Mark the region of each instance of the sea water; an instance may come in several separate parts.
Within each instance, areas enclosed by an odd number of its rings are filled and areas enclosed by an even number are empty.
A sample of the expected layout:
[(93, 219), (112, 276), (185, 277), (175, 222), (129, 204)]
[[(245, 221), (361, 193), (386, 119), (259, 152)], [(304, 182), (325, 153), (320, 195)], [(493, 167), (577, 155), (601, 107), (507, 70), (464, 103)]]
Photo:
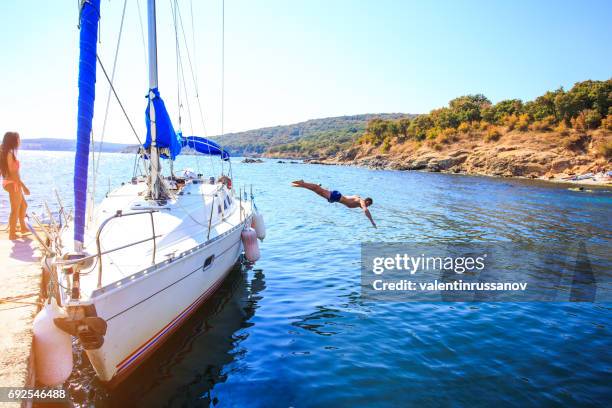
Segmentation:
[[(360, 242), (511, 242), (529, 240), (539, 243), (584, 241), (594, 252), (610, 254), (612, 246), (612, 193), (601, 188), (588, 192), (568, 191), (566, 186), (531, 181), (413, 172), (377, 171), (362, 168), (282, 163), (270, 159), (261, 164), (244, 164), (235, 159), (232, 165), (235, 186), (252, 186), (256, 204), (265, 217), (268, 235), (260, 246), (262, 257), (253, 268), (236, 268), (218, 292), (149, 360), (116, 390), (109, 391), (99, 384), (84, 355), (80, 357), (68, 385), (74, 404), (85, 406), (236, 406), (240, 407), (379, 406), (555, 406), (604, 406), (612, 400), (611, 313), (609, 303), (416, 303), (363, 301), (360, 296)], [(54, 210), (53, 192), (56, 188), (67, 206), (72, 206), (72, 153), (20, 152), (22, 175), (31, 190), (30, 211), (42, 212), (41, 202), (47, 199)], [(350, 210), (338, 204), (332, 205), (309, 191), (290, 187), (291, 180), (304, 179), (350, 194), (373, 197), (372, 214), (379, 227), (375, 230), (359, 210)], [(103, 154), (96, 188), (98, 202), (108, 190), (131, 178), (134, 166), (134, 155)], [(175, 168), (189, 167), (208, 176), (220, 174), (221, 162), (194, 156), (179, 158)], [(0, 217), (6, 220), (8, 199), (2, 195)]]

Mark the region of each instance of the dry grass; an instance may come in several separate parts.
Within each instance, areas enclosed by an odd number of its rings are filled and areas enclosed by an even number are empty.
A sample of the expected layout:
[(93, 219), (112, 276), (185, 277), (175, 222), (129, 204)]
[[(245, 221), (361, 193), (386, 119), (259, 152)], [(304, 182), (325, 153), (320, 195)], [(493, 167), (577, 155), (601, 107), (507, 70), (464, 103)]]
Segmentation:
[(583, 133), (577, 133), (568, 136), (564, 138), (562, 143), (563, 147), (569, 150), (576, 151), (584, 151), (590, 137)]
[(485, 134), (484, 139), (486, 142), (491, 142), (498, 141), (501, 137), (502, 136), (501, 132), (499, 128), (495, 126), (490, 126), (487, 130)]
[(612, 140), (607, 140), (598, 145), (597, 150), (598, 153), (605, 158), (609, 160), (612, 159)]

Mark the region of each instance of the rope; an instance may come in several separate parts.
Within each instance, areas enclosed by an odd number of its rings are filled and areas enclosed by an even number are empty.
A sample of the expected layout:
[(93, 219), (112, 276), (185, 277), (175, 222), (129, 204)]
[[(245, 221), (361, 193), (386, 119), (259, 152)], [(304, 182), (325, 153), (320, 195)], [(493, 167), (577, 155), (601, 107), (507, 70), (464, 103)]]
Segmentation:
[(3, 298), (0, 298), (0, 304), (7, 303), (12, 303), (16, 301), (16, 300), (20, 300), (31, 297), (39, 296), (39, 292), (33, 292), (28, 294), (15, 296)]
[(8, 297), (0, 299), (0, 304), (15, 304), (20, 306), (9, 307), (9, 308), (0, 309), (2, 311), (10, 310), (29, 305), (42, 306), (44, 302), (38, 301), (31, 302), (29, 301), (23, 301), (21, 300), (33, 297), (39, 297), (39, 292), (33, 292), (29, 294)]
[(97, 59), (106, 78), (109, 83), (111, 89), (120, 107), (134, 134), (140, 145), (144, 145), (143, 144), (136, 131), (123, 105), (117, 94), (112, 82), (109, 77), (99, 56), (100, 55), (96, 55)]

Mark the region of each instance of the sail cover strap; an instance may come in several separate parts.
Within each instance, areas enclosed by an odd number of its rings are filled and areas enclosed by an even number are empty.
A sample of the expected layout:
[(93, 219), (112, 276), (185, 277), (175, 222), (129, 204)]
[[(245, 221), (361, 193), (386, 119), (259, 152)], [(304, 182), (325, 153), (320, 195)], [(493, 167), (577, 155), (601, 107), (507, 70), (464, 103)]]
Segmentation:
[(77, 133), (74, 176), (74, 198), (75, 202), (74, 223), (74, 240), (81, 245), (84, 241), (85, 218), (87, 195), (87, 184), (90, 141), (94, 108), (96, 73), (96, 51), (98, 31), (98, 25), (100, 14), (100, 0), (87, 0), (82, 2), (80, 17), (80, 49), (78, 87), (79, 91), (78, 100)]
[(192, 136), (188, 136), (186, 137), (182, 137), (181, 142), (183, 147), (189, 147), (195, 150), (200, 153), (210, 155), (216, 155), (221, 156), (221, 159), (225, 161), (229, 160), (230, 156), (228, 151), (224, 150), (220, 145), (213, 141), (202, 137)]
[[(159, 92), (158, 88), (150, 89), (149, 99), (153, 93), (153, 102), (156, 131), (156, 145), (159, 150), (160, 157), (167, 159), (175, 160), (176, 156), (180, 154), (181, 148), (180, 136), (174, 130), (171, 120)], [(146, 119), (147, 133), (145, 143), (143, 147), (147, 149), (151, 147), (151, 135), (150, 104), (147, 104), (146, 113)]]

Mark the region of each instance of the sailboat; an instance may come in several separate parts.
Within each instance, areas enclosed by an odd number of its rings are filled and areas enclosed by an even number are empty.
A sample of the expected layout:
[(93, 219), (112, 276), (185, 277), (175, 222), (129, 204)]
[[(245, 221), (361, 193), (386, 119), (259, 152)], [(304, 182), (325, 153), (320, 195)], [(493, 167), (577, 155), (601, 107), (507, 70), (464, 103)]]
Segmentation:
[(225, 162), (230, 161), (230, 155), (222, 146), (206, 138), (193, 136), (184, 137), (175, 131), (161, 96), (158, 84), (155, 0), (147, 0), (149, 86), (146, 112), (147, 138), (139, 153), (146, 166), (145, 174), (131, 178), (112, 191), (88, 214), (87, 194), (90, 142), (94, 109), (98, 27), (100, 15), (100, 0), (81, 1), (78, 118), (74, 181), (74, 215), (70, 214), (62, 207), (59, 212), (60, 219), (45, 226), (43, 236), (35, 235), (41, 242), (44, 254), (43, 264), (50, 294), (67, 314), (53, 319), (56, 327), (78, 338), (100, 380), (114, 387), (148, 357), (217, 289), (243, 254), (245, 240), (255, 233), (251, 227), (254, 218), (262, 220), (251, 198), (236, 192), (230, 174), (209, 177), (190, 171), (173, 172), (165, 177), (162, 173), (162, 158), (172, 163), (185, 147), (216, 157)]

